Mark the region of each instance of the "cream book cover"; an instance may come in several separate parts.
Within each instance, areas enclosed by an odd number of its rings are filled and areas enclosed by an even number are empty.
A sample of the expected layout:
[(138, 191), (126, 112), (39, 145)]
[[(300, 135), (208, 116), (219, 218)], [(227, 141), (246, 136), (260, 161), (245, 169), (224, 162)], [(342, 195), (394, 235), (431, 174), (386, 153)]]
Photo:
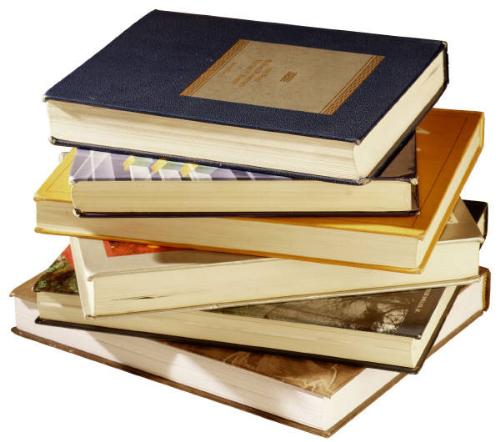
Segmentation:
[(85, 314), (93, 316), (162, 309), (195, 308), (215, 308), (221, 305), (233, 305), (336, 296), (383, 291), (389, 287), (400, 290), (418, 287), (422, 285), (447, 285), (466, 280), (477, 275), (479, 251), (483, 236), (464, 202), (460, 200), (429, 260), (429, 264), (421, 274), (402, 273), (282, 259), (182, 249), (156, 245), (71, 237), (72, 255), (67, 254), (69, 261), (75, 265)]

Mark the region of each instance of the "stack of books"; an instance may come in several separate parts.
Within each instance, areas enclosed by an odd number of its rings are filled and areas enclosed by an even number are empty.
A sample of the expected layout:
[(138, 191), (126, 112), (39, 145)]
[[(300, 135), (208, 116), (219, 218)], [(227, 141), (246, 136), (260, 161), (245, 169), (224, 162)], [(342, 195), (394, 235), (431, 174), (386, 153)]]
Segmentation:
[(155, 11), (145, 16), (46, 93), (52, 142), (70, 148), (35, 195), (38, 232), (70, 236), (70, 244), (47, 270), (15, 289), (16, 334), (318, 434), (330, 435), (408, 373), (416, 373), (431, 354), (488, 308), (489, 270), (479, 267), (479, 250), (487, 233), (487, 203), (461, 200), (459, 196), (483, 146), (483, 114), (476, 112), (432, 108), (448, 83), (447, 46), (443, 42)]

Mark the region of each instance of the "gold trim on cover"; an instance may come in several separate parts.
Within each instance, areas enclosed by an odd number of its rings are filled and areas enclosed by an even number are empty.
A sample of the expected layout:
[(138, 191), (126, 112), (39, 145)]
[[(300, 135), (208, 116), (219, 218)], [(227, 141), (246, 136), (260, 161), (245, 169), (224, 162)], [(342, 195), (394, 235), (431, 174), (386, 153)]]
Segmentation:
[(244, 104), (315, 113), (331, 116), (355, 91), (370, 75), (384, 58), (383, 56), (353, 52), (241, 39), (237, 42), (179, 94), (181, 95)]
[(319, 113), (328, 115), (332, 115), (360, 85), (361, 83), (365, 81), (385, 57), (379, 56), (372, 56), (358, 72), (344, 87), (337, 95), (330, 100), (330, 101)]
[(248, 45), (249, 40), (240, 39), (228, 50), (218, 59), (203, 73), (196, 79), (187, 87), (179, 94), (182, 96), (190, 96), (194, 94), (204, 85), (216, 74), (238, 53)]

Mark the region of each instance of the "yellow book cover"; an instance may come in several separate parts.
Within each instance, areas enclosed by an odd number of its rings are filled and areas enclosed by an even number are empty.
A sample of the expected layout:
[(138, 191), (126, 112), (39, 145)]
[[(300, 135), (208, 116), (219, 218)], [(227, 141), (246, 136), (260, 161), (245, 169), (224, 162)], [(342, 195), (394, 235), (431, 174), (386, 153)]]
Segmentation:
[[(403, 217), (372, 216), (366, 217), (335, 217), (265, 218), (255, 219), (256, 221), (273, 222), (288, 224), (300, 224), (312, 226), (351, 230), (358, 230), (419, 237), (427, 230), (440, 204), (451, 184), (453, 177), (471, 142), (477, 144), (477, 149), (472, 154), (474, 158), (468, 163), (468, 169), (464, 175), (462, 185), (471, 171), (483, 145), (484, 115), (478, 112), (432, 109), (417, 128), (417, 170), (419, 191), (420, 211), (418, 215)], [(449, 215), (458, 199), (460, 192), (456, 192), (448, 211)]]
[[(76, 229), (59, 229), (56, 222), (39, 223), (38, 230), (43, 232), (95, 237), (110, 237), (132, 241), (146, 241), (195, 248), (270, 256), (274, 256), (379, 267), (397, 271), (420, 271), (432, 248), (441, 233), (458, 199), (462, 188), (483, 146), (484, 115), (478, 112), (432, 109), (417, 128), (417, 170), (419, 185), (420, 214), (414, 216), (402, 217), (276, 217), (200, 218), (196, 220), (192, 218), (149, 218), (127, 219), (127, 226), (118, 218), (97, 218), (93, 220), (86, 218), (72, 220), (73, 227), (78, 225)], [(424, 243), (419, 258), (406, 261), (394, 255), (394, 262), (358, 259), (351, 250), (349, 257), (331, 255), (326, 251), (314, 252), (314, 240), (322, 244), (326, 238), (318, 238), (319, 234), (326, 235), (331, 231), (364, 233), (359, 240), (367, 241), (366, 233), (375, 238), (394, 236)], [(34, 196), (36, 201), (57, 202), (72, 207), (69, 174), (74, 150), (64, 159)], [(145, 231), (152, 232), (158, 228), (161, 219), (164, 230), (169, 229), (169, 235), (144, 235)], [(394, 248), (389, 242), (383, 245), (394, 249), (403, 248), (402, 244)], [(293, 234), (299, 227), (301, 232), (300, 239)], [(337, 242), (338, 249), (347, 247), (341, 242)], [(109, 233), (112, 221), (114, 226), (113, 234)], [(311, 240), (303, 236), (304, 232), (311, 236)], [(98, 231), (104, 224), (108, 225), (104, 230)], [(142, 236), (134, 232), (143, 229)], [(301, 250), (299, 242), (308, 249)], [(211, 237), (211, 229), (216, 238)], [(334, 249), (330, 243), (328, 250)]]

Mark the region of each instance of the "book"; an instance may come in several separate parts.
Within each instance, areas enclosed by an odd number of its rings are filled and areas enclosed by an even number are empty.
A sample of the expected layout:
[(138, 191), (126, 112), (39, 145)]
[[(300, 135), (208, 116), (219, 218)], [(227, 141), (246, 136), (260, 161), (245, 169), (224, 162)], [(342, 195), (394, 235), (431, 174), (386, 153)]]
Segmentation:
[(360, 184), (373, 175), (441, 95), (448, 81), (446, 44), (440, 41), (341, 31), (159, 11), (151, 11), (96, 54), (46, 92), (51, 135), (55, 144), (159, 155), (172, 160), (286, 175), (343, 181)]
[(183, 215), (195, 216), (220, 215), (250, 215), (262, 213), (268, 215), (324, 215), (368, 213), (387, 214), (409, 214), (418, 212), (415, 140), (414, 134), (380, 173), (363, 186), (356, 186), (303, 179), (293, 179), (283, 176), (179, 162), (155, 158), (78, 149), (73, 160), (70, 173), (71, 194), (73, 205), (79, 216), (106, 215), (134, 216)]
[(370, 216), (357, 217), (151, 217), (138, 219), (130, 218), (78, 218), (74, 217), (69, 182), (69, 172), (74, 152), (68, 155), (36, 193), (37, 211), (37, 231), (47, 233), (152, 243), (181, 247), (262, 256), (279, 257), (382, 269), (403, 272), (422, 272), (435, 244), (442, 232), (459, 196), (461, 190), (483, 146), (483, 115), (477, 112), (442, 110), (435, 109), (428, 114), (417, 130), (417, 171), (419, 183), (420, 211), (418, 215), (405, 217)]
[[(365, 292), (380, 292), (389, 289), (413, 289), (425, 285), (455, 285), (477, 275), (479, 264), (479, 248), (483, 240), (478, 226), (461, 199), (455, 209), (423, 272), (419, 274), (401, 273), (276, 258), (267, 258), (174, 248), (153, 245), (104, 240), (97, 240), (74, 237), (70, 238), (72, 253), (65, 253), (66, 258), (75, 266), (84, 315), (91, 316), (128, 313), (136, 311), (187, 308), (213, 308), (224, 306), (330, 296), (343, 296)], [(481, 202), (467, 202), (472, 205), (479, 210)]]
[(458, 290), (458, 286), (432, 287), (412, 290), (312, 299), (221, 308), (207, 311), (147, 312), (92, 318), (84, 316), (78, 291), (79, 279), (64, 253), (35, 283), (34, 290), (37, 294), (38, 321), (44, 324), (148, 337), (156, 339), (185, 340), (237, 347), (327, 358), (341, 362), (400, 371), (418, 372), (454, 301)]
[[(16, 327), (12, 330), (19, 335), (167, 385), (187, 391), (293, 427), (326, 437), (334, 433), (403, 378), (406, 374), (385, 370), (351, 366), (312, 358), (300, 358), (255, 351), (251, 352), (220, 347), (161, 341), (107, 333), (94, 332), (36, 324), (35, 320), (39, 315), (34, 294), (31, 289), (34, 278), (14, 290), (16, 313)], [(464, 288), (459, 294), (437, 338), (431, 353), (440, 348), (458, 333), (475, 320), (488, 308), (489, 294), (489, 271), (481, 269), (481, 280)]]
[(464, 200), (469, 212), (472, 216), (475, 222), (478, 227), (480, 232), (485, 240), (488, 233), (488, 219), (489, 213), (488, 204), (478, 201)]

